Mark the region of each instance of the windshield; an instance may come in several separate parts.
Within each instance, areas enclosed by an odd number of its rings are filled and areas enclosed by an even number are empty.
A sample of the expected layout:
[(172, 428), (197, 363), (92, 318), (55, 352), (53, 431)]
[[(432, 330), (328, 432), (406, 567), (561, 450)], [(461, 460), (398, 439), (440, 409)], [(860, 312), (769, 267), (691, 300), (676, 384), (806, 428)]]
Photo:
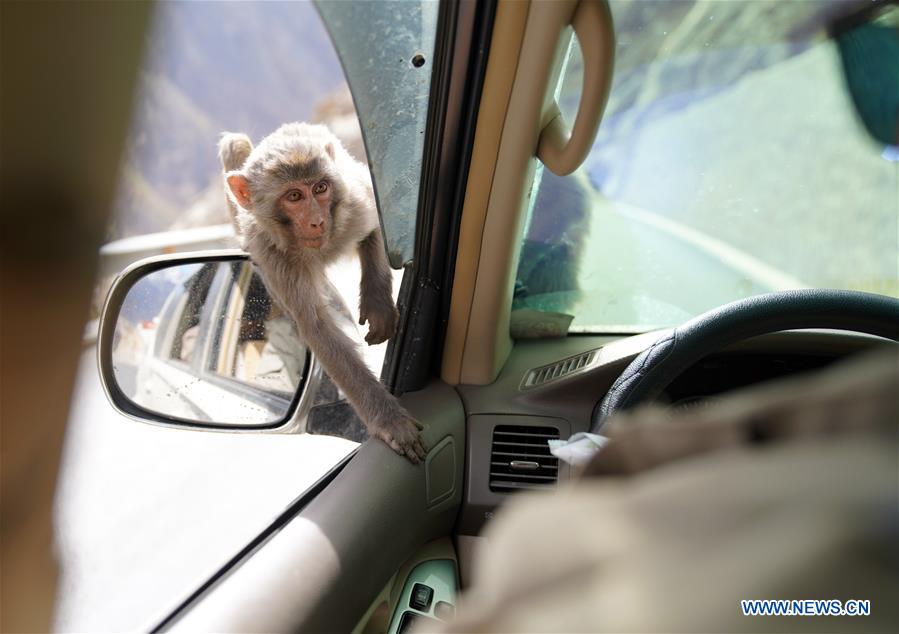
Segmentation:
[(371, 2), (367, 0), (317, 0), (317, 6), (336, 46), (354, 98), (368, 156), (390, 262), (394, 268), (401, 268), (413, 255), (418, 195), (438, 12), (438, 2)]
[[(513, 310), (533, 309), (574, 315), (569, 332), (633, 332), (674, 325), (718, 305), (759, 293), (806, 287), (851, 289), (898, 295), (899, 181), (897, 150), (872, 140), (857, 117), (843, 77), (837, 46), (823, 34), (833, 13), (845, 7), (845, 2), (640, 1), (611, 1), (617, 36), (615, 76), (606, 114), (589, 158), (575, 174), (561, 179), (544, 169), (538, 178), (521, 250)], [(581, 58), (575, 41), (559, 85), (560, 104), (569, 121), (578, 102), (582, 76)]]

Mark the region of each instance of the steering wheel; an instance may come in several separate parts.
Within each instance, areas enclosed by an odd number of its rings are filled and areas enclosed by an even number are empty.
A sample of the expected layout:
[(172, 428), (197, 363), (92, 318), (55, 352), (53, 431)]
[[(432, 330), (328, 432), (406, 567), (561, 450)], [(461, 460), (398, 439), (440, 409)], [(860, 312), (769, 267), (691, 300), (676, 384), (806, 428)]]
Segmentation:
[(899, 300), (881, 295), (860, 292), (817, 289), (806, 289), (765, 294), (727, 304), (702, 314), (671, 330), (633, 360), (618, 378), (593, 412), (591, 431), (597, 433), (611, 414), (657, 397), (677, 376), (705, 356), (746, 338), (789, 329), (827, 328), (860, 332), (899, 341)]

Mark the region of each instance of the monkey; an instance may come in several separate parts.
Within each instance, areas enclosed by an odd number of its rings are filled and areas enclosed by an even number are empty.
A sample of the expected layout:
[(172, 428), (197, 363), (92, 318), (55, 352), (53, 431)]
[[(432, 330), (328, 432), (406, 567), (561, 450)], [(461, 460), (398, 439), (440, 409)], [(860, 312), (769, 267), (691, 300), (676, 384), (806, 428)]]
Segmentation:
[(392, 298), (392, 277), (381, 232), (368, 168), (351, 157), (337, 138), (323, 125), (289, 122), (261, 140), (255, 148), (246, 134), (224, 133), (218, 145), (229, 208), (243, 246), (258, 267), (274, 299), (286, 311), (330, 378), (340, 387), (371, 435), (379, 439), (417, 465), (427, 454), (420, 432), (423, 426), (406, 411), (363, 362), (352, 339), (339, 328), (329, 308), (333, 289), (325, 275), (325, 266), (356, 248), (361, 266), (359, 325), (370, 324), (365, 340), (370, 346), (388, 340), (396, 331), (399, 315)]

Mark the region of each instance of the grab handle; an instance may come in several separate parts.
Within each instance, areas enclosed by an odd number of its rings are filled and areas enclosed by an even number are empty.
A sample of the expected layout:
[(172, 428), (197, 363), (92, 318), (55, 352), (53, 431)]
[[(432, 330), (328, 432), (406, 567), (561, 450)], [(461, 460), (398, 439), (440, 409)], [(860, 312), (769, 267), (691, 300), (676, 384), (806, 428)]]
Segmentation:
[(610, 93), (614, 64), (615, 42), (611, 12), (606, 0), (580, 0), (573, 12), (570, 23), (574, 30), (582, 51), (584, 64), (582, 93), (574, 125), (570, 128), (566, 124), (557, 103), (553, 102), (549, 120), (541, 132), (538, 143), (537, 156), (554, 174), (561, 176), (569, 174), (579, 167), (587, 157), (593, 144)]

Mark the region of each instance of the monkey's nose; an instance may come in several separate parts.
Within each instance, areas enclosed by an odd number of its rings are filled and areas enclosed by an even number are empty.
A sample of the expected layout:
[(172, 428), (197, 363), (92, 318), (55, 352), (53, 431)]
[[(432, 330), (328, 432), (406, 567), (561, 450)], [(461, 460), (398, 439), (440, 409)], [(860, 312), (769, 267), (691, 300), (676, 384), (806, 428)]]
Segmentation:
[(309, 228), (310, 232), (315, 235), (323, 235), (325, 231), (326, 227), (326, 222), (324, 219), (316, 222), (309, 222)]

